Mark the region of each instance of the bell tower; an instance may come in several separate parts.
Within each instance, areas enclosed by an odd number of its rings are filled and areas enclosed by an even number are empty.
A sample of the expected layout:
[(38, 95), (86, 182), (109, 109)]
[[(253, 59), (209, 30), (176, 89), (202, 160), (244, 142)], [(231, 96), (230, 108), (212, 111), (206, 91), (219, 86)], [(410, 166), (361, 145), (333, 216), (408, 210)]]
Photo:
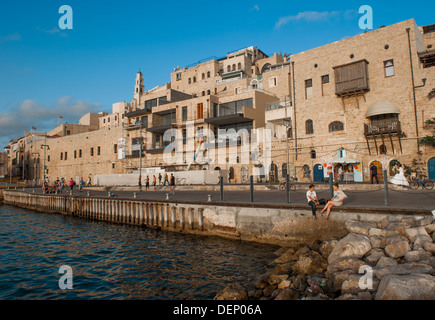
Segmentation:
[(135, 85), (134, 98), (137, 102), (137, 106), (139, 106), (141, 102), (141, 97), (144, 92), (143, 75), (140, 70), (136, 75)]

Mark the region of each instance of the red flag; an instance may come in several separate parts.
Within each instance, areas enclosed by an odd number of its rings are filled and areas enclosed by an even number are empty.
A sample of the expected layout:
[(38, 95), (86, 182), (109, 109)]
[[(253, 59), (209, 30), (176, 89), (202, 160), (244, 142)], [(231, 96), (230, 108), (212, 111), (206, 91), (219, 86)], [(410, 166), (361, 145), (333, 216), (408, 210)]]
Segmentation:
[(37, 130), (37, 128), (33, 126), (32, 125), (32, 130)]
[(63, 117), (61, 116), (59, 116), (59, 119), (63, 119)]

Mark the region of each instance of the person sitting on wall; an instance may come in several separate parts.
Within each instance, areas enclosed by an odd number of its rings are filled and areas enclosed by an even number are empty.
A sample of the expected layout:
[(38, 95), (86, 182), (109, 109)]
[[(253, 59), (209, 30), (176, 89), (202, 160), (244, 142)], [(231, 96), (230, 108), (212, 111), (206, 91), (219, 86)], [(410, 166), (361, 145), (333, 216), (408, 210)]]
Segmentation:
[(326, 209), (327, 213), (325, 220), (328, 220), (330, 213), (331, 209), (335, 206), (338, 207), (342, 206), (343, 202), (347, 197), (343, 191), (339, 190), (339, 186), (338, 183), (334, 183), (333, 187), (334, 191), (334, 197), (326, 204), (324, 208), (320, 213), (323, 213)]
[(306, 192), (306, 196), (308, 201), (308, 205), (310, 205), (312, 209), (312, 213), (314, 221), (316, 218), (316, 206), (319, 205), (325, 205), (326, 203), (325, 199), (323, 199), (323, 198), (319, 200), (316, 193), (314, 184), (310, 184), (309, 186), (309, 190)]

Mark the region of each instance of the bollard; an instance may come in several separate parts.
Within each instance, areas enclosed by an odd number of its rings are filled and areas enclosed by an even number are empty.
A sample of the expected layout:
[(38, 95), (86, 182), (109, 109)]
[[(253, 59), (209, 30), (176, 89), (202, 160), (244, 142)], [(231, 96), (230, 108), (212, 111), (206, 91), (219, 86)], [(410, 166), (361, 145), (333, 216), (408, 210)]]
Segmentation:
[(71, 189), (70, 194), (71, 195), (73, 195), (73, 191)]
[(208, 202), (212, 202), (212, 194), (209, 194), (208, 197)]
[(334, 196), (333, 183), (333, 173), (331, 172), (329, 173), (329, 177), (330, 193), (330, 198), (331, 200)]
[(220, 201), (224, 201), (224, 193), (223, 182), (223, 178), (221, 175), (220, 180)]
[(254, 186), (253, 177), (251, 174), (250, 179), (250, 201), (251, 203), (254, 202)]
[(383, 172), (384, 188), (384, 202), (385, 206), (389, 206), (388, 191), (388, 185), (387, 174), (387, 170), (384, 170)]
[(87, 191), (87, 195), (89, 198), (90, 194), (90, 191)]
[(166, 200), (170, 200), (170, 194), (168, 193), (166, 193)]
[(133, 198), (135, 198), (136, 200), (137, 195), (135, 191), (133, 194)]
[(290, 203), (290, 183), (289, 174), (286, 174), (286, 199), (287, 203)]

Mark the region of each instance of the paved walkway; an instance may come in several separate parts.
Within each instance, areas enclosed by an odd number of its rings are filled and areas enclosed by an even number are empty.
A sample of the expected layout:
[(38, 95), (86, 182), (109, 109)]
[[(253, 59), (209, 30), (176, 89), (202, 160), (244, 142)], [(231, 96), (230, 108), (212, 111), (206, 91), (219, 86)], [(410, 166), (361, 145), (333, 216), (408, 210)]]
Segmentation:
[[(345, 201), (343, 207), (385, 209), (430, 210), (435, 210), (435, 189), (430, 191), (426, 190), (399, 190), (389, 189), (389, 205), (385, 207), (384, 200), (384, 190), (369, 190), (365, 191), (353, 190), (348, 190), (344, 191), (348, 197)], [(220, 202), (220, 191), (176, 190), (175, 194), (170, 196), (171, 200), (202, 202), (208, 201), (208, 195), (212, 194), (212, 201)], [(286, 198), (285, 191), (273, 190), (263, 191), (254, 191), (254, 204), (281, 204), (286, 205)], [(150, 187), (150, 191), (112, 191), (117, 197), (124, 198), (133, 198), (133, 194), (136, 192), (137, 199), (165, 200), (169, 190), (162, 190), (154, 191)], [(224, 202), (231, 203), (250, 203), (250, 191), (225, 191), (224, 187)], [(290, 205), (307, 205), (305, 190), (300, 189), (295, 191), (290, 192)], [(91, 196), (97, 196), (108, 197), (108, 191), (98, 191), (92, 188), (84, 188), (82, 192), (75, 188), (72, 194), (86, 196), (88, 190)], [(329, 199), (330, 195), (330, 190), (316, 190), (319, 198)], [(41, 188), (27, 188), (28, 192), (42, 193)]]

